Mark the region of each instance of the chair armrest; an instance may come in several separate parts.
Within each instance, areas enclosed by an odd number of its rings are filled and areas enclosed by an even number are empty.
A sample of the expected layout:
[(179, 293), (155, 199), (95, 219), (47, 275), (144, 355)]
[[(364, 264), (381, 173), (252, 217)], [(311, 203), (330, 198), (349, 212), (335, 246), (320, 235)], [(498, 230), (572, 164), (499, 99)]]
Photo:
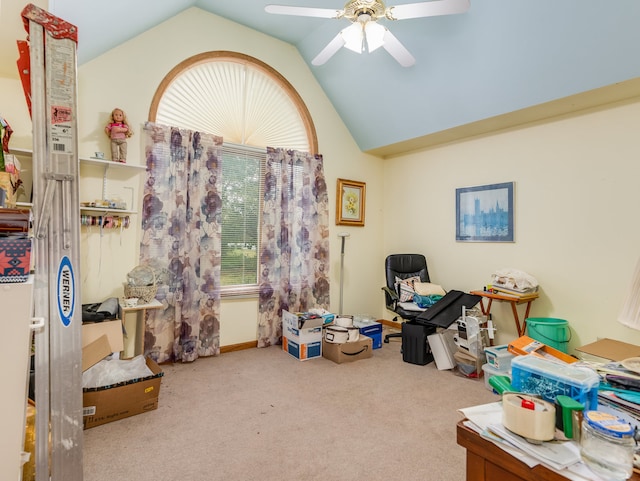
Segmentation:
[(397, 293), (392, 289), (386, 286), (381, 289), (389, 296), (392, 301), (396, 301), (396, 303), (399, 299), (399, 297)]
[(381, 288), (385, 292), (386, 304), (387, 308), (395, 312), (397, 308), (397, 304), (399, 300), (398, 294), (392, 289), (386, 286)]

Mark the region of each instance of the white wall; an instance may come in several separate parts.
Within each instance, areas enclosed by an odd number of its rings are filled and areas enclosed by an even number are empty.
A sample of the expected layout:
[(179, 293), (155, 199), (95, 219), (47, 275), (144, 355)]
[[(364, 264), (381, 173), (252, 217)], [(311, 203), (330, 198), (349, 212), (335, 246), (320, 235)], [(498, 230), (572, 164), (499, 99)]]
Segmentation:
[[(640, 142), (637, 133), (640, 104), (640, 100), (606, 107), (410, 154), (387, 160), (384, 169), (384, 205), (397, 205), (398, 209), (384, 210), (384, 249), (386, 253), (416, 251), (427, 255), (432, 280), (448, 289), (473, 290), (488, 284), (493, 271), (505, 267), (521, 269), (536, 277), (541, 285), (541, 297), (533, 303), (530, 317), (554, 317), (568, 320), (573, 332), (570, 348), (594, 341), (599, 337), (608, 337), (640, 344), (640, 333), (617, 322), (617, 317), (640, 252), (640, 226), (638, 220), (640, 165)], [(463, 243), (455, 241), (455, 188), (515, 181), (515, 243)], [(498, 342), (504, 343), (517, 336), (509, 305), (504, 303), (491, 308), (499, 331)]]
[[(320, 151), (325, 161), (325, 172), (331, 200), (331, 223), (335, 218), (335, 189), (337, 178), (365, 181), (367, 185), (366, 228), (347, 228), (331, 225), (332, 279), (332, 310), (337, 312), (339, 304), (340, 241), (336, 233), (346, 231), (352, 234), (348, 241), (348, 254), (345, 259), (344, 312), (375, 314), (380, 285), (380, 268), (378, 260), (382, 254), (382, 160), (360, 152), (344, 125), (294, 47), (196, 8), (191, 8), (181, 14), (78, 68), (78, 91), (79, 157), (91, 157), (95, 151), (108, 152), (108, 140), (103, 131), (110, 112), (116, 106), (123, 108), (135, 127), (135, 134), (129, 141), (128, 163), (143, 163), (140, 153), (141, 125), (147, 119), (152, 98), (161, 81), (170, 70), (185, 59), (205, 51), (230, 50), (253, 56), (273, 67), (291, 83), (301, 96), (309, 109), (317, 131)], [(132, 228), (121, 235), (117, 232), (108, 232), (101, 236), (97, 229), (82, 229), (82, 303), (99, 301), (110, 296), (121, 296), (126, 273), (137, 264), (139, 249), (137, 230)], [(223, 301), (221, 320), (221, 345), (229, 345), (256, 340), (257, 303), (255, 299)], [(81, 201), (100, 198), (102, 187), (102, 171), (82, 166)], [(117, 194), (127, 187), (136, 186), (138, 194), (136, 202), (139, 207), (138, 178), (116, 173), (111, 169), (107, 188)], [(26, 113), (11, 105), (1, 113), (9, 120), (14, 119), (24, 125)], [(22, 99), (18, 81), (6, 79), (11, 92)], [(12, 146), (30, 148), (29, 135), (20, 144), (12, 142)], [(133, 218), (139, 225), (140, 215)]]

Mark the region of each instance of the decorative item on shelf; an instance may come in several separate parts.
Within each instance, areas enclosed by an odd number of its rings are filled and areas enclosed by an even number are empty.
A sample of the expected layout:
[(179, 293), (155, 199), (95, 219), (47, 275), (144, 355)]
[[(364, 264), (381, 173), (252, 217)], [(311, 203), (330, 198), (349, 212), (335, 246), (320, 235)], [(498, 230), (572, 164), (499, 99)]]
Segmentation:
[(91, 201), (81, 202), (80, 205), (81, 207), (93, 209), (106, 209), (127, 210), (127, 203), (118, 197), (114, 199), (96, 199), (95, 201)]
[(149, 303), (153, 299), (154, 299), (157, 292), (158, 286), (154, 269), (147, 265), (139, 265), (127, 274), (127, 281), (124, 287), (124, 295), (125, 299), (135, 297), (137, 297), (139, 301), (145, 304)]
[(4, 118), (0, 117), (0, 135), (2, 139), (2, 145), (0, 149), (0, 206), (12, 208), (16, 206), (16, 193), (22, 182), (20, 178), (20, 162), (15, 156), (9, 153), (9, 141), (13, 131), (8, 123)]
[(133, 133), (123, 110), (119, 108), (114, 108), (110, 116), (110, 121), (105, 127), (105, 132), (111, 140), (111, 146), (112, 160), (117, 162), (126, 163), (127, 153), (127, 139), (132, 136)]

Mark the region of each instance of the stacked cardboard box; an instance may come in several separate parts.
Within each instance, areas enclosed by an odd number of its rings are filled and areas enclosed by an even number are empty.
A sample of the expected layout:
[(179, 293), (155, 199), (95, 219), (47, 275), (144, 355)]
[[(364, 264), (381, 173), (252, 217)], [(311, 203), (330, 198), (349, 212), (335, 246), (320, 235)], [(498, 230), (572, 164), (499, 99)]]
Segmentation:
[[(163, 370), (152, 360), (147, 358), (145, 363), (153, 374), (146, 377), (102, 387), (83, 389), (83, 424), (85, 429), (157, 409)], [(82, 366), (85, 371), (114, 352), (119, 352), (123, 350), (122, 324), (120, 320), (83, 324), (82, 332), (83, 358)]]
[(340, 363), (351, 362), (372, 357), (372, 340), (370, 337), (360, 334), (357, 341), (341, 343), (330, 343), (323, 339), (323, 357), (331, 360), (336, 363)]
[(287, 311), (283, 311), (282, 315), (283, 327), (283, 336), (282, 340), (283, 350), (301, 361), (322, 357), (322, 327), (324, 323), (324, 318), (320, 316), (303, 313), (291, 313)]

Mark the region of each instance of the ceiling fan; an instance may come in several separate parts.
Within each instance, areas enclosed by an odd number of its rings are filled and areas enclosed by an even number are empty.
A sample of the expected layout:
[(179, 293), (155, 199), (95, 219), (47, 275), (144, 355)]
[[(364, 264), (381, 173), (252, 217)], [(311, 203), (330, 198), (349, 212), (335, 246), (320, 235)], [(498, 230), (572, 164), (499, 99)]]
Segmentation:
[(381, 19), (396, 20), (464, 13), (470, 8), (470, 0), (437, 0), (386, 7), (382, 0), (349, 0), (341, 10), (322, 8), (305, 7), (278, 5), (267, 5), (264, 10), (269, 13), (277, 14), (339, 19), (345, 18), (350, 21), (351, 25), (341, 30), (317, 56), (312, 60), (312, 64), (317, 66), (323, 64), (331, 58), (340, 48), (344, 47), (361, 54), (366, 48), (370, 53), (381, 46), (404, 67), (409, 67), (415, 63), (415, 59), (399, 40), (385, 27), (377, 22)]

